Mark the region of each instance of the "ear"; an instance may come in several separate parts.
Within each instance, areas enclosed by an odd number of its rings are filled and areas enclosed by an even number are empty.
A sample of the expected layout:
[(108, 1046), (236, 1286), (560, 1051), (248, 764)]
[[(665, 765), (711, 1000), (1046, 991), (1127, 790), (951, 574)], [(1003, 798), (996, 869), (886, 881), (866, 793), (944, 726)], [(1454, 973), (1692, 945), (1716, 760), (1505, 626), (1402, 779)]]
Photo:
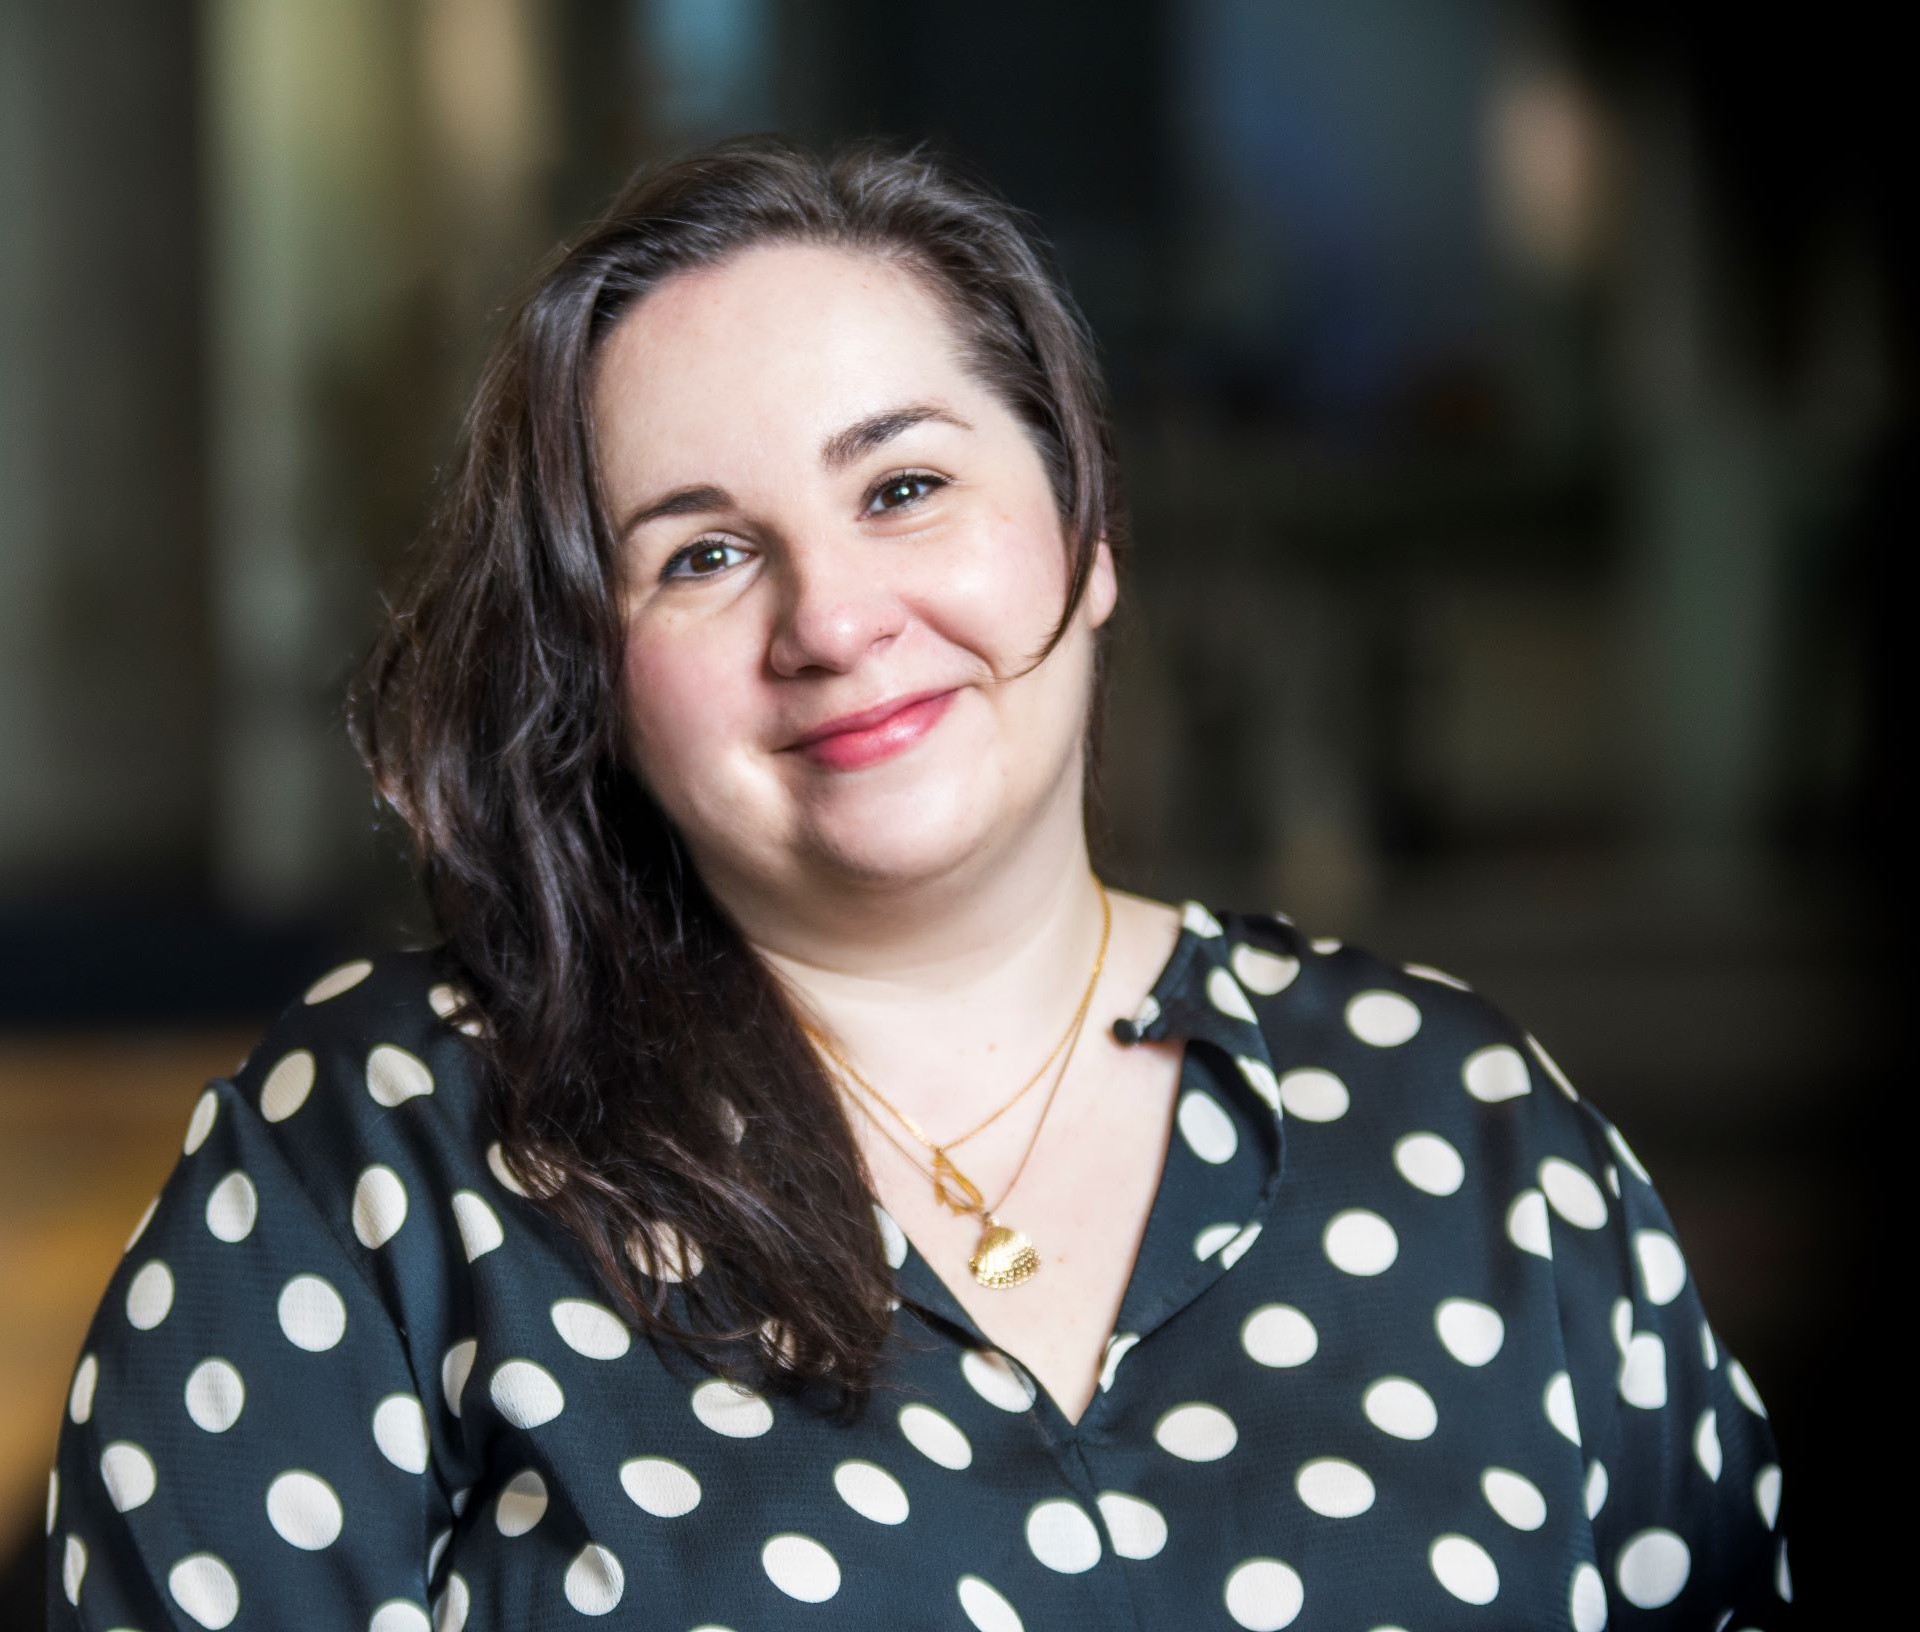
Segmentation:
[(1090, 629), (1101, 627), (1111, 615), (1117, 602), (1118, 590), (1117, 570), (1108, 540), (1104, 533), (1097, 542), (1082, 608)]

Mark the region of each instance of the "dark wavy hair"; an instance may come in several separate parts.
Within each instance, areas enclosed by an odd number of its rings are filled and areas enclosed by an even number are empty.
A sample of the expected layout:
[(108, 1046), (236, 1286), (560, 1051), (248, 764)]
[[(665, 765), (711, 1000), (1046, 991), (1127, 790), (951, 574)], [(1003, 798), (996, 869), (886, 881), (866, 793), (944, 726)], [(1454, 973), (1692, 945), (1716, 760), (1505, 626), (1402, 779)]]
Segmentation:
[[(706, 889), (621, 746), (619, 563), (596, 469), (589, 402), (596, 353), (622, 316), (666, 278), (771, 243), (826, 245), (883, 258), (921, 277), (949, 314), (965, 367), (1018, 416), (1045, 462), (1071, 563), (1067, 602), (1037, 662), (1055, 650), (1083, 596), (1099, 540), (1120, 552), (1125, 530), (1100, 376), (1090, 336), (1022, 215), (926, 151), (864, 142), (819, 159), (770, 136), (726, 141), (633, 177), (594, 222), (552, 253), (510, 315), (478, 382), (440, 498), (349, 693), (349, 728), (380, 800), (397, 815), (486, 1063), (489, 1113), (516, 1179), (584, 1248), (613, 1300), (649, 1338), (737, 1381), (857, 1414), (877, 1384), (896, 1290), (875, 1219), (873, 1186), (840, 1100), (779, 982)], [(1097, 637), (1086, 751), (1089, 790), (1097, 806), (1106, 642)]]

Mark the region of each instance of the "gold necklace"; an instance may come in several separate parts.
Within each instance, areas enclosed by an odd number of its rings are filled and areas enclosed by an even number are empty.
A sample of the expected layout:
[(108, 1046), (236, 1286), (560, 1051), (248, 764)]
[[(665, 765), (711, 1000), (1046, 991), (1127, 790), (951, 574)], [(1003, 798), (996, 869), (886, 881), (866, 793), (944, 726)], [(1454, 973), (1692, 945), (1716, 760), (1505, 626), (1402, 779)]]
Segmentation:
[(1014, 1188), (1032, 1152), (1071, 1059), (1104, 964), (1111, 930), (1111, 904), (1103, 884), (1095, 877), (1104, 915), (1102, 933), (1093, 971), (1066, 1034), (1049, 1055), (1048, 1062), (1066, 1049), (1023, 1156), (998, 1201), (989, 1209), (979, 1188), (955, 1166), (947, 1152), (997, 1117), (1033, 1085), (1037, 1075), (986, 1121), (944, 1145), (930, 1138), (911, 1117), (890, 1102), (846, 1061), (823, 1035), (803, 1021), (802, 1027), (844, 1074), (893, 1115), (935, 1156), (931, 1168), (917, 1159), (879, 1121), (863, 1103), (861, 1107), (877, 1130), (933, 1182), (935, 1198), (955, 1213), (978, 1213), (983, 1231), (968, 1264), (978, 1283), (999, 1290), (1023, 1283), (1037, 1271), (1040, 1259), (1029, 1237), (999, 1221), (995, 1213)]

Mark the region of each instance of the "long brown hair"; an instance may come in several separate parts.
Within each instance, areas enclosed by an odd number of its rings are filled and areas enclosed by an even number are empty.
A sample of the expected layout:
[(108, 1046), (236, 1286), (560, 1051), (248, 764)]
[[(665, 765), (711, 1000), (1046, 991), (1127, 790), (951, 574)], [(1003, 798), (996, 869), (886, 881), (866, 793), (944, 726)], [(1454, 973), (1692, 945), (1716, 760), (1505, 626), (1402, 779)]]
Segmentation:
[[(865, 142), (820, 160), (771, 137), (731, 139), (632, 178), (597, 219), (547, 259), (495, 343), (461, 428), (458, 458), (350, 694), (350, 729), (380, 798), (397, 814), (487, 1060), (489, 1110), (516, 1178), (582, 1244), (614, 1300), (647, 1335), (746, 1385), (817, 1397), (856, 1414), (875, 1384), (896, 1292), (874, 1216), (872, 1184), (837, 1093), (774, 977), (702, 884), (663, 814), (622, 755), (618, 562), (597, 479), (589, 407), (595, 354), (623, 314), (667, 277), (772, 242), (818, 243), (891, 259), (922, 277), (950, 315), (966, 366), (1022, 420), (1049, 472), (1071, 564), (1067, 602), (1039, 658), (1054, 651), (1082, 598), (1099, 539), (1121, 550), (1124, 526), (1098, 368), (1088, 332), (1018, 212), (924, 152)], [(1106, 664), (1097, 638), (1086, 763), (1096, 799)]]

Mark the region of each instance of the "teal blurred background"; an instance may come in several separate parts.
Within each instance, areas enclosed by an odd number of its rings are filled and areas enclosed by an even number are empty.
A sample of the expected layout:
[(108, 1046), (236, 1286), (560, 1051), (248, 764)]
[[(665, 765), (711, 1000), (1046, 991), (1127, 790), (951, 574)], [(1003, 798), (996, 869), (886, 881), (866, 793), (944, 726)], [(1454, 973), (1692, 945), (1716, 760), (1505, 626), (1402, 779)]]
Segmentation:
[(1913, 448), (1907, 266), (1895, 239), (1897, 58), (1857, 6), (1829, 6), (1773, 33), (1748, 12), (1579, 0), (1108, 0), (1097, 8), (957, 0), (0, 0), (0, 1331), (1, 1622), (38, 1625), (44, 1484), (68, 1368), (122, 1238), (169, 1167), (197, 1087), (327, 960), (425, 931), (342, 729), (342, 686), (373, 625), (380, 581), (419, 525), (485, 344), (535, 260), (645, 160), (729, 132), (776, 128), (811, 144), (871, 132), (933, 137), (1037, 216), (1103, 343), (1139, 535), (1117, 649), (1104, 824), (1121, 884), (1256, 909), (1466, 977), (1526, 1024), (1632, 1139), (1666, 1196), (1717, 1324), (1767, 1396), (1796, 1498), (1795, 1583), (1829, 1625), (1874, 1602), (1892, 1554), (1856, 1492), (1872, 1466), (1858, 1409), (1888, 1387), (1871, 1300), (1890, 1284), (1896, 1044), (1915, 865), (1894, 790), (1910, 698), (1895, 486)]

